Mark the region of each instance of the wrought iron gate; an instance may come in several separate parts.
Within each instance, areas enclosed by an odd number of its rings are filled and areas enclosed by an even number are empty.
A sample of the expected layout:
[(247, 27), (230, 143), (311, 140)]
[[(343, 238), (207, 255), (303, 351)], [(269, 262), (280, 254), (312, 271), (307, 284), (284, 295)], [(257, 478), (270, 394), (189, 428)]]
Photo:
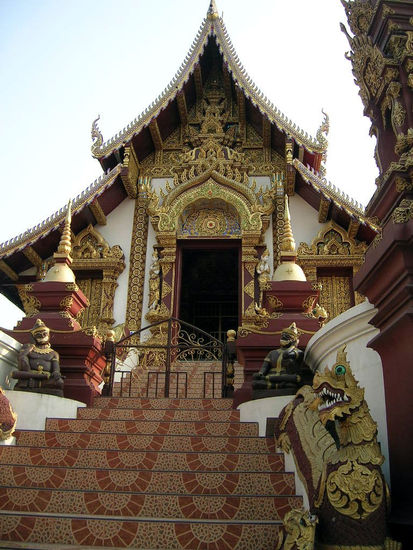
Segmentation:
[[(175, 318), (170, 318), (140, 329), (112, 345), (111, 356), (111, 369), (107, 395), (113, 395), (116, 376), (121, 394), (126, 395), (133, 395), (133, 385), (132, 381), (134, 369), (123, 370), (118, 368), (120, 363), (133, 352), (136, 356), (137, 364), (135, 368), (141, 372), (141, 381), (144, 372), (147, 371), (147, 396), (151, 382), (155, 390), (155, 397), (171, 397), (175, 387), (175, 396), (178, 397), (178, 390), (184, 388), (185, 397), (188, 392), (188, 371), (184, 369), (191, 364), (198, 365), (198, 369), (203, 372), (203, 389), (198, 397), (208, 397), (206, 388), (212, 386), (213, 397), (217, 397), (215, 393), (216, 388), (220, 389), (219, 396), (226, 397), (228, 393), (227, 380), (227, 373), (228, 355), (225, 344), (202, 330), (190, 324)], [(213, 363), (221, 368), (212, 370), (203, 369), (202, 364), (207, 366)]]

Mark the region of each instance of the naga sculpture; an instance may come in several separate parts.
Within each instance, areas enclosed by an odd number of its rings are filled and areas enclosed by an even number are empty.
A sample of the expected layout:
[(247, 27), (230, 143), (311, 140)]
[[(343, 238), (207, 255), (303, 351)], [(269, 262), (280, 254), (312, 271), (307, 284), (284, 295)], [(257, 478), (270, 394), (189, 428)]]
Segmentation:
[[(359, 386), (353, 375), (343, 347), (338, 350), (336, 361), (332, 368), (315, 374), (312, 387), (304, 386), (298, 390), (293, 400), (282, 410), (275, 427), (276, 442), (284, 451), (292, 453), (299, 476), (305, 486), (309, 501), (310, 513), (318, 517), (315, 548), (321, 550), (380, 549), (389, 548), (389, 539), (386, 539), (387, 487), (380, 467), (384, 460), (377, 439), (377, 426), (364, 399), (364, 389)], [(296, 545), (279, 546), (283, 548), (302, 548), (296, 540)]]

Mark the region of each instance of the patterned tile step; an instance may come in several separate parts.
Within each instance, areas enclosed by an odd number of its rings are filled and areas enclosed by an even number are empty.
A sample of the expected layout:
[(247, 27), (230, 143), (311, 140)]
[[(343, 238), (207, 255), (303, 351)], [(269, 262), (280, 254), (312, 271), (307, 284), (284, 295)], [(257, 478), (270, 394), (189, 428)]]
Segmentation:
[(61, 432), (48, 432), (32, 430), (14, 432), (19, 445), (31, 446), (62, 447), (122, 450), (157, 451), (196, 452), (222, 452), (231, 453), (244, 452), (261, 453), (276, 452), (275, 445), (273, 438), (247, 437), (210, 436), (160, 435), (108, 434)]
[(46, 419), (46, 430), (64, 432), (77, 432), (123, 434), (194, 435), (205, 436), (229, 436), (233, 437), (246, 436), (258, 436), (258, 427), (256, 423), (226, 422), (184, 421), (110, 420), (106, 420), (94, 419), (90, 420), (84, 419), (54, 419)]
[(207, 411), (199, 410), (171, 409), (173, 410), (163, 409), (158, 410), (150, 409), (129, 409), (123, 408), (119, 409), (88, 407), (83, 407), (78, 409), (78, 419), (85, 419), (129, 420), (173, 421), (183, 421), (234, 422), (239, 422), (240, 414), (238, 410), (211, 410)]
[(3, 465), (0, 471), (0, 486), (51, 488), (91, 491), (91, 490), (106, 491), (149, 492), (172, 494), (192, 494), (203, 495), (207, 494), (226, 495), (295, 495), (294, 478), (292, 473), (268, 473), (202, 472), (174, 472), (166, 471), (95, 469), (8, 465)]
[(0, 513), (0, 540), (20, 541), (47, 544), (52, 541), (59, 544), (99, 546), (142, 549), (148, 550), (161, 549), (175, 550), (179, 549), (240, 550), (273, 550), (278, 538), (280, 522), (226, 522), (201, 520), (187, 521), (179, 521), (162, 518), (156, 520), (124, 518), (109, 519), (98, 517), (78, 517), (70, 515), (24, 515), (20, 512), (15, 514), (9, 513)]
[(160, 398), (124, 397), (97, 397), (94, 402), (94, 406), (101, 408), (126, 408), (149, 409), (179, 409), (202, 410), (232, 410), (232, 399), (207, 399)]
[(66, 514), (107, 515), (113, 515), (137, 517), (158, 517), (186, 519), (239, 520), (255, 521), (260, 520), (282, 520), (285, 514), (292, 509), (302, 506), (302, 498), (297, 496), (237, 496), (227, 495), (223, 496), (205, 495), (200, 496), (186, 495), (142, 494), (121, 492), (93, 491), (88, 492), (51, 489), (17, 488), (13, 487), (7, 488), (1, 487), (0, 492), (0, 509), (5, 511), (43, 513), (58, 513), (64, 510)]
[(11, 464), (100, 468), (122, 469), (126, 468), (149, 469), (176, 471), (248, 471), (275, 472), (284, 470), (284, 455), (279, 453), (258, 454), (246, 453), (232, 454), (207, 452), (209, 453), (185, 453), (146, 451), (118, 451), (44, 447), (0, 446), (0, 464)]

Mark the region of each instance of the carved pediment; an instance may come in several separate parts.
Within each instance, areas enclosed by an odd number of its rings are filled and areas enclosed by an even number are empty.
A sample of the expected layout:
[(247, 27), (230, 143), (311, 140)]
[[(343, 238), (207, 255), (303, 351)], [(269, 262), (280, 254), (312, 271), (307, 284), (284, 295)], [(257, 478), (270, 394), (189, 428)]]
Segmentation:
[(110, 247), (107, 242), (93, 226), (91, 224), (83, 230), (75, 237), (72, 248), (72, 255), (73, 259), (96, 259), (117, 258), (119, 259), (123, 257), (122, 249), (117, 245)]
[(367, 246), (363, 243), (357, 243), (355, 240), (348, 238), (345, 231), (333, 222), (330, 222), (327, 226), (322, 229), (310, 245), (304, 242), (300, 243), (298, 250), (298, 256), (363, 256)]

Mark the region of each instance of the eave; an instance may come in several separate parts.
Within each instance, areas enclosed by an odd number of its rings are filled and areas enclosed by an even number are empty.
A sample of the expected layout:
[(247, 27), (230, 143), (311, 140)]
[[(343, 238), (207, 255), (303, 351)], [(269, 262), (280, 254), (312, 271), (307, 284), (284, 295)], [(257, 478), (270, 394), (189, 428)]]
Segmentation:
[[(0, 282), (1, 292), (7, 296), (15, 303), (20, 303), (14, 284), (28, 282), (34, 278), (18, 277), (18, 282), (13, 274), (18, 274), (33, 267), (37, 268), (40, 262), (49, 258), (57, 249), (67, 209), (65, 205), (45, 220), (21, 234), (0, 244)], [(75, 235), (90, 224), (95, 225), (106, 221), (106, 216), (120, 204), (128, 196), (120, 176), (122, 165), (118, 165), (114, 169), (98, 178), (72, 201), (72, 229)]]
[[(175, 76), (160, 96), (139, 116), (113, 137), (105, 142), (96, 124), (93, 129), (95, 141), (92, 147), (92, 154), (98, 159), (105, 170), (112, 167), (119, 162), (124, 146), (132, 142), (137, 156), (141, 160), (155, 149), (160, 137), (164, 140), (181, 123), (185, 125), (186, 114), (190, 107), (199, 99), (203, 77), (202, 73), (203, 61), (208, 44), (214, 39), (221, 55), (224, 71), (228, 72), (229, 77), (226, 81), (227, 92), (233, 90), (233, 96), (237, 96), (238, 91), (244, 95), (247, 103), (247, 111), (257, 111), (261, 119), (259, 126), (263, 126), (262, 118), (265, 118), (271, 124), (273, 133), (286, 135), (305, 150), (306, 161), (317, 171), (320, 167), (322, 157), (327, 147), (326, 140), (312, 137), (302, 130), (270, 102), (253, 82), (240, 62), (232, 44), (222, 19), (209, 11), (201, 26), (185, 59)], [(157, 124), (154, 135), (152, 124), (155, 119)], [(155, 135), (156, 144), (150, 138)]]
[(313, 170), (295, 158), (293, 161), (293, 165), (297, 172), (297, 176), (295, 190), (303, 199), (315, 209), (319, 211), (319, 221), (322, 223), (331, 219), (347, 230), (350, 237), (370, 244), (375, 237), (379, 232), (379, 228), (375, 221), (368, 217), (365, 212), (365, 208)]

